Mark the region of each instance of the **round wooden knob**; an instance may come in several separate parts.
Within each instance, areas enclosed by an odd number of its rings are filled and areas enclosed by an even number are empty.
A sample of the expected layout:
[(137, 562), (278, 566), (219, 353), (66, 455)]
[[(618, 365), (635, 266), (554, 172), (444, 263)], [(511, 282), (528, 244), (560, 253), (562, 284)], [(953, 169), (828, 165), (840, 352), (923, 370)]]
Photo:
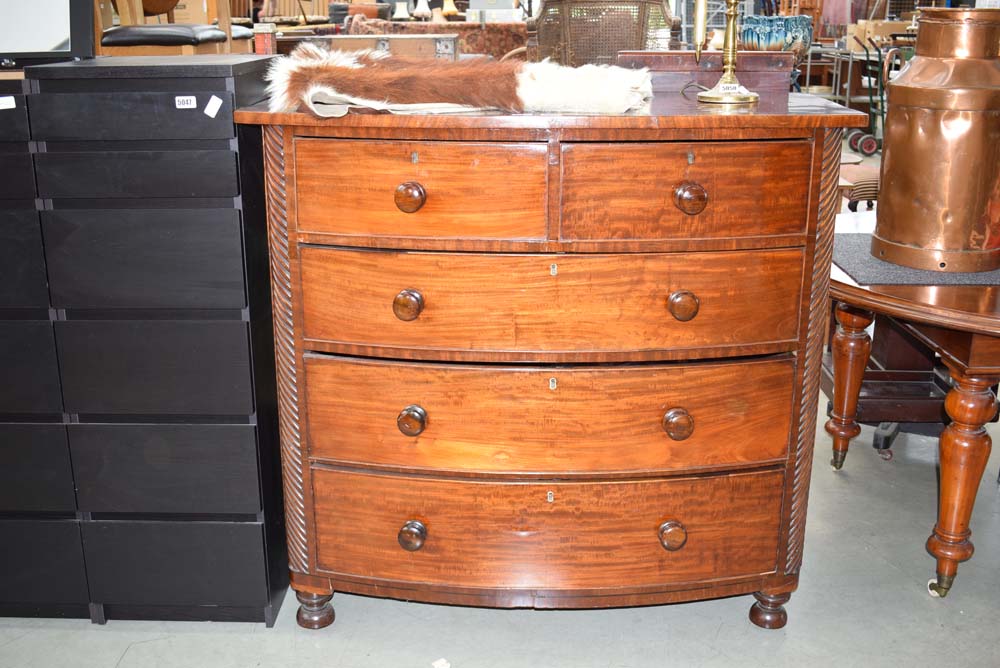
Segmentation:
[(409, 181), (401, 184), (397, 187), (394, 196), (395, 206), (404, 213), (414, 213), (420, 209), (426, 202), (426, 191), (420, 183), (413, 181)]
[(403, 549), (411, 552), (416, 551), (422, 548), (426, 540), (427, 534), (427, 530), (424, 524), (417, 520), (409, 520), (399, 530), (397, 538), (400, 545)]
[(424, 300), (422, 295), (418, 290), (412, 289), (404, 289), (397, 294), (393, 301), (393, 311), (396, 317), (403, 321), (411, 321), (417, 319), (424, 307)]
[(691, 320), (697, 315), (700, 305), (700, 301), (696, 295), (692, 292), (687, 290), (680, 290), (672, 293), (668, 299), (668, 309), (673, 316), (679, 321), (685, 322)]
[(689, 181), (683, 181), (675, 186), (674, 197), (675, 206), (687, 215), (696, 215), (702, 212), (706, 208), (708, 201), (708, 194), (704, 187), (697, 183)]
[(416, 437), (425, 430), (427, 422), (427, 411), (418, 405), (410, 405), (403, 409), (399, 414), (397, 418), (397, 425), (400, 432), (407, 436)]
[(685, 545), (687, 538), (687, 532), (683, 525), (677, 520), (669, 520), (660, 525), (658, 532), (660, 542), (664, 549), (668, 551), (676, 551), (680, 549)]
[(664, 430), (671, 439), (678, 441), (684, 440), (692, 435), (694, 428), (694, 422), (692, 417), (685, 408), (676, 407), (670, 409), (663, 415), (662, 422), (662, 426)]

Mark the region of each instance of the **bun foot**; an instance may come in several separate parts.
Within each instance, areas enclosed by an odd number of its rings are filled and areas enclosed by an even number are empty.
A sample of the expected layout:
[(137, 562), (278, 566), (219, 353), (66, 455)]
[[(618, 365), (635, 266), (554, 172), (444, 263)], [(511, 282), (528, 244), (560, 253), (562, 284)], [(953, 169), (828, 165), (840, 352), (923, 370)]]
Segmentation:
[(331, 625), (335, 618), (335, 612), (330, 604), (333, 594), (322, 595), (305, 592), (296, 592), (296, 597), (300, 604), (296, 618), (299, 626), (309, 629), (320, 629)]
[(771, 595), (763, 592), (758, 592), (753, 594), (757, 601), (750, 609), (749, 618), (752, 623), (759, 627), (767, 629), (779, 629), (785, 626), (787, 622), (787, 613), (783, 605), (790, 600), (790, 593), (784, 593)]

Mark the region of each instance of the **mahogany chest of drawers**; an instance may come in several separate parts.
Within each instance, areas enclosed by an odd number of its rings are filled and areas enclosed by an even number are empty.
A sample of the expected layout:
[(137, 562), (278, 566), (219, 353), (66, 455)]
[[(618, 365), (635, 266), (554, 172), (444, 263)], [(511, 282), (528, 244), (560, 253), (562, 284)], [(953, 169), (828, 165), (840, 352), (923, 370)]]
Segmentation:
[(420, 601), (508, 607), (600, 607), (647, 604), (753, 593), (752, 622), (772, 629), (785, 623), (784, 605), (799, 580), (808, 491), (842, 131), (864, 118), (813, 98), (795, 97), (789, 110), (726, 116), (668, 94), (657, 96), (648, 115), (591, 118), (523, 116), (405, 117), (354, 114), (332, 121), (246, 109), (237, 121), (263, 124), (289, 565), (302, 626), (317, 628), (333, 622), (331, 595), (339, 591)]

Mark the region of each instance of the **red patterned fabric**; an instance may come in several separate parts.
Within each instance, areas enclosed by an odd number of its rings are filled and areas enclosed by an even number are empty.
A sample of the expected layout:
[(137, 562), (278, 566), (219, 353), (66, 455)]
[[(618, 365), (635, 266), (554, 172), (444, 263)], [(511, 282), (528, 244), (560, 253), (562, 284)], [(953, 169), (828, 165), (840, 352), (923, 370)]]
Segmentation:
[(457, 33), (460, 54), (486, 54), (498, 59), (514, 49), (525, 46), (527, 41), (526, 24), (522, 22), (512, 23), (497, 23), (459, 22), (437, 23), (415, 22), (397, 22), (378, 19), (367, 19), (361, 15), (356, 15), (351, 18), (348, 34), (359, 35), (386, 34), (446, 34)]

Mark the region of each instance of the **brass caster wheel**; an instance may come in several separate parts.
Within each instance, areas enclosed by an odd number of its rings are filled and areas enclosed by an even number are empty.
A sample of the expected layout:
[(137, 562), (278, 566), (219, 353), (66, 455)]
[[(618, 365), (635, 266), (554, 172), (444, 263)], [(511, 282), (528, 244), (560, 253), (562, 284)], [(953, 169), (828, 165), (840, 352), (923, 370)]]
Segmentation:
[(939, 584), (937, 578), (931, 578), (927, 583), (927, 588), (929, 595), (933, 598), (945, 598), (950, 590), (950, 582), (947, 587)]
[(888, 462), (893, 460), (894, 455), (892, 449), (885, 449), (883, 450), (878, 450), (877, 452), (879, 457), (883, 460)]

